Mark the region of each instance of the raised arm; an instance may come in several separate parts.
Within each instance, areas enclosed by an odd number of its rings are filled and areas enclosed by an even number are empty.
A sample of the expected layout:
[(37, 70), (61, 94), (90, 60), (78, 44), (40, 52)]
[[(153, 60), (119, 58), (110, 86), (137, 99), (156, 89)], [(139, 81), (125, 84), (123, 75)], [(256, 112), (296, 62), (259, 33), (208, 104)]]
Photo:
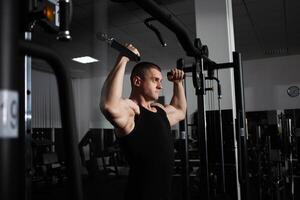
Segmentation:
[[(123, 83), (125, 71), (126, 66), (129, 61), (127, 57), (120, 55), (117, 60), (115, 65), (109, 74), (107, 78), (104, 83), (101, 93), (100, 108), (105, 117), (117, 128), (119, 132), (126, 134), (130, 132), (134, 126), (134, 115), (139, 112), (139, 108), (134, 102), (129, 99), (122, 98)], [(126, 46), (135, 53), (139, 55), (139, 51), (131, 45)]]
[(166, 109), (167, 116), (172, 127), (174, 125), (185, 118), (187, 106), (185, 94), (183, 84), (182, 82), (184, 77), (184, 72), (175, 68), (171, 70), (171, 74), (172, 75), (168, 76), (168, 79), (173, 82), (173, 95), (170, 104), (165, 106), (165, 111)]

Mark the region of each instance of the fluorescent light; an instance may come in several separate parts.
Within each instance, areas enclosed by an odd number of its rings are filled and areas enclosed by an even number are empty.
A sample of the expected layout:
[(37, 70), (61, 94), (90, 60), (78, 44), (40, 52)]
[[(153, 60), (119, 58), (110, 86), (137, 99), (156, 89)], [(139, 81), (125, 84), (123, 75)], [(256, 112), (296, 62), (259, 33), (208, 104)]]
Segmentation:
[(72, 60), (77, 62), (85, 64), (90, 63), (96, 62), (100, 61), (96, 59), (89, 56), (84, 56), (82, 57), (72, 58)]

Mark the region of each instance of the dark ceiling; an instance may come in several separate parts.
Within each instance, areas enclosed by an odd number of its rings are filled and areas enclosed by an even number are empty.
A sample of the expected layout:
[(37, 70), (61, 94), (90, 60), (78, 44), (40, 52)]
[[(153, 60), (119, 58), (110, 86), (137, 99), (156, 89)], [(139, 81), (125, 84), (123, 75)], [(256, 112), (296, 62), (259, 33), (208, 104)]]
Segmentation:
[[(154, 60), (158, 57), (165, 58), (171, 55), (175, 56), (185, 54), (182, 49), (173, 33), (159, 23), (153, 22), (160, 30), (168, 45), (166, 48), (162, 48), (155, 34), (146, 27), (143, 22), (149, 15), (132, 1), (120, 1), (123, 3), (117, 3), (113, 1), (81, 0), (73, 0), (72, 36), (73, 40), (67, 43), (63, 43), (55, 41), (55, 36), (48, 34), (43, 34), (39, 29), (33, 34), (34, 40), (54, 48), (67, 60), (72, 57), (84, 55), (93, 55), (95, 43), (95, 33), (100, 30), (106, 30), (109, 35), (120, 40), (122, 42), (127, 42), (135, 44), (148, 59)], [(242, 53), (244, 60), (256, 59), (277, 56), (284, 56), (298, 54), (300, 53), (300, 19), (299, 15), (300, 5), (300, 0), (232, 0), (235, 40), (236, 50)], [(191, 39), (195, 37), (195, 31), (194, 0), (157, 0), (163, 8), (170, 12), (189, 32)], [(71, 63), (73, 69), (82, 72), (86, 71), (81, 64)]]

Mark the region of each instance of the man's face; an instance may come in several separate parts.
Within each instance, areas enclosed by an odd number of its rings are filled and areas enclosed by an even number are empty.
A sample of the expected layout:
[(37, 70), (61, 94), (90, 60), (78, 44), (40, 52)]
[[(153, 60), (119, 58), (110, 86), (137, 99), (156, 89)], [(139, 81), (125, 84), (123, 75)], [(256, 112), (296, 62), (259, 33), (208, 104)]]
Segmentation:
[(146, 100), (151, 101), (157, 100), (159, 96), (160, 92), (162, 88), (162, 75), (160, 71), (154, 68), (149, 68), (144, 75), (143, 79), (141, 81), (141, 87), (140, 87), (144, 96)]

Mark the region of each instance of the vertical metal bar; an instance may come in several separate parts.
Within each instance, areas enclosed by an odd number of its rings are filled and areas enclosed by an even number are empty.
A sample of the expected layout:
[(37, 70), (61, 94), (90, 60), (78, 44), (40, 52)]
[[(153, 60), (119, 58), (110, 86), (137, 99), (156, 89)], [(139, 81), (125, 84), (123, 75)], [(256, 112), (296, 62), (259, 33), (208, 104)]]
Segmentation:
[(203, 199), (208, 200), (210, 199), (209, 175), (209, 170), (207, 142), (207, 136), (206, 119), (205, 100), (204, 96), (205, 92), (205, 83), (203, 72), (203, 59), (201, 58), (199, 63), (195, 64), (201, 66), (198, 66), (199, 70), (199, 74), (197, 75), (200, 80), (200, 88), (196, 88), (198, 112), (197, 132), (199, 137), (200, 165), (200, 181), (202, 181), (200, 184), (200, 188), (202, 188)]
[(69, 27), (70, 29), (70, 14), (71, 16), (70, 7), (70, 0), (60, 0), (58, 1), (59, 5), (59, 13), (60, 11), (59, 18), (59, 28), (60, 30), (58, 34), (57, 39), (63, 41), (67, 41), (71, 39), (70, 32)]
[(240, 146), (239, 147), (240, 168), (241, 188), (241, 192), (242, 198), (243, 200), (247, 200), (248, 198), (249, 185), (248, 178), (248, 161), (247, 144), (246, 131), (245, 108), (244, 91), (243, 76), (242, 63), (241, 58), (241, 54), (234, 51), (233, 56), (234, 73), (235, 83), (236, 105), (237, 118), (236, 119), (237, 139)]
[[(271, 158), (271, 136), (267, 136), (266, 139), (266, 146), (267, 160), (267, 164), (269, 167), (270, 168), (272, 167)], [(274, 174), (274, 170), (269, 170), (267, 173), (267, 183), (268, 185), (272, 185), (274, 187), (273, 178)], [(267, 191), (267, 193), (269, 197), (269, 199), (275, 199), (274, 188), (271, 188), (272, 190), (269, 194)]]
[(288, 176), (288, 180), (290, 188), (289, 195), (290, 193), (289, 198), (292, 200), (294, 200), (294, 180), (293, 163), (293, 146), (292, 148), (293, 142), (292, 123), (292, 119), (287, 119), (288, 121), (288, 135), (289, 153), (287, 161), (288, 162), (288, 166), (287, 166), (290, 172), (289, 172)]
[(18, 28), (19, 21), (18, 16), (18, 1), (14, 0), (7, 1), (1, 0), (0, 3), (0, 78), (0, 178), (0, 200), (6, 200), (23, 199), (23, 190), (21, 189), (24, 185), (24, 180), (22, 177), (24, 169), (23, 164), (24, 156), (20, 156), (21, 151), (23, 146), (21, 141), (24, 128), (24, 119), (23, 121), (24, 114), (21, 112), (24, 106), (21, 104), (23, 103), (20, 99), (23, 94), (23, 83), (22, 70), (18, 64), (17, 52)]
[[(258, 152), (258, 156), (257, 160), (258, 164), (258, 184), (259, 200), (263, 200), (263, 187), (262, 183), (263, 179), (263, 174), (261, 169), (262, 165), (262, 159), (261, 161), (262, 153), (263, 152)], [(256, 151), (260, 151), (262, 149), (261, 134), (261, 127), (262, 126), (258, 125), (256, 131), (257, 135), (256, 136)]]
[[(25, 103), (25, 188), (25, 199), (31, 199), (31, 179), (32, 161), (31, 137), (32, 131), (32, 94), (31, 96), (32, 86), (31, 82), (32, 78), (32, 60), (30, 56), (26, 55), (25, 56), (24, 60), (25, 74), (24, 78), (25, 80), (24, 97)], [(25, 32), (25, 40), (31, 41), (32, 33), (30, 32)]]
[(52, 142), (51, 148), (51, 152), (55, 152), (55, 139), (56, 141), (55, 134), (55, 129), (52, 125), (51, 128), (51, 144)]
[(225, 194), (226, 192), (225, 181), (225, 177), (224, 156), (223, 138), (223, 129), (222, 122), (223, 124), (222, 119), (222, 114), (220, 102), (220, 98), (218, 98), (218, 106), (219, 120), (220, 136), (220, 142), (221, 158), (221, 185), (222, 193)]
[[(183, 145), (184, 153), (181, 160), (182, 162), (182, 174), (184, 190), (183, 193), (183, 199), (190, 200), (190, 182), (189, 163), (189, 146), (188, 125), (188, 121), (187, 116), (185, 119), (179, 122), (179, 130), (181, 137), (180, 139), (183, 139), (184, 144)], [(183, 58), (177, 60), (176, 65), (178, 69), (183, 70), (185, 63)], [(186, 83), (186, 79), (183, 80), (183, 85), (185, 93), (185, 96), (187, 96), (186, 91), (187, 93)]]
[(179, 126), (180, 136), (181, 134), (180, 142), (184, 142), (179, 145), (184, 148), (179, 148), (185, 152), (183, 152), (181, 153), (182, 157), (181, 159), (182, 165), (182, 171), (183, 189), (184, 187), (183, 194), (183, 199), (190, 200), (190, 190), (189, 167), (189, 157), (188, 152), (189, 154), (188, 145), (188, 134), (186, 124), (186, 120), (183, 120), (179, 122)]

